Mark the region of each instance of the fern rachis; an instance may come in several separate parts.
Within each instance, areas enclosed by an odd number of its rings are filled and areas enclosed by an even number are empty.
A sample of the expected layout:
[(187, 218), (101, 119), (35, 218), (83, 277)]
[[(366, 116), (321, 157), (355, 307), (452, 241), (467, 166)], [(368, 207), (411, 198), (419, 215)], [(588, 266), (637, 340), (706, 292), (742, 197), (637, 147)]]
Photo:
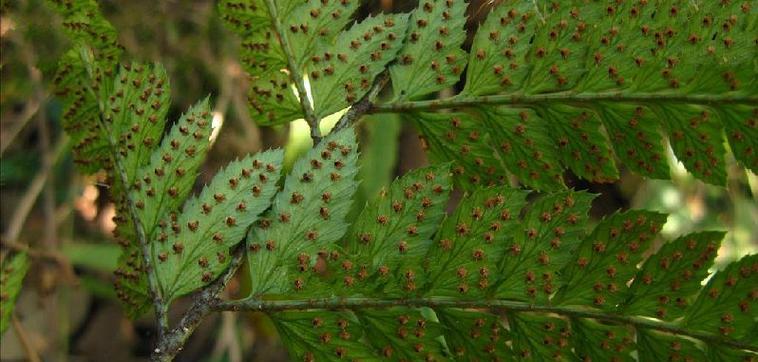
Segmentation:
[[(590, 227), (591, 194), (565, 188), (565, 171), (592, 181), (609, 182), (619, 179), (618, 159), (633, 171), (653, 178), (668, 178), (667, 148), (701, 181), (724, 184), (727, 150), (745, 169), (756, 171), (756, 10), (752, 2), (660, 0), (656, 1), (497, 1), (475, 32), (469, 52), (464, 49), (467, 2), (455, 0), (422, 0), (410, 14), (377, 14), (355, 21), (358, 1), (221, 0), (220, 16), (242, 39), (241, 63), (251, 76), (250, 108), (258, 124), (269, 125), (305, 118), (315, 145), (284, 176), (281, 150), (264, 151), (230, 162), (194, 197), (191, 189), (210, 146), (211, 110), (207, 99), (196, 104), (163, 134), (170, 92), (165, 71), (159, 66), (117, 63), (121, 55), (113, 27), (101, 16), (93, 0), (52, 1), (76, 47), (62, 58), (55, 84), (65, 106), (64, 125), (72, 140), (77, 163), (84, 172), (107, 171), (118, 210), (116, 237), (124, 246), (115, 281), (117, 295), (132, 318), (154, 306), (161, 332), (153, 360), (172, 360), (203, 318), (212, 311), (261, 311), (270, 316), (293, 360), (413, 360), (755, 360), (758, 352), (758, 257), (751, 255), (709, 274), (724, 233), (704, 230), (664, 242), (658, 235), (668, 216), (647, 210), (617, 211)], [(366, 113), (397, 113), (421, 132), (433, 164), (400, 177), (348, 218), (359, 183), (359, 146), (353, 123)], [(25, 255), (3, 262), (1, 282), (12, 292), (2, 300), (3, 327), (26, 269)], [(251, 293), (241, 300), (219, 301), (218, 295), (243, 262), (247, 261)], [(193, 293), (193, 305), (172, 330), (166, 314), (173, 301)], [(348, 110), (330, 133), (321, 136), (321, 119), (349, 106)], [(461, 91), (450, 98), (428, 99), (458, 84)], [(450, 202), (451, 190), (460, 190), (461, 198)], [(530, 192), (510, 181), (544, 192)]]

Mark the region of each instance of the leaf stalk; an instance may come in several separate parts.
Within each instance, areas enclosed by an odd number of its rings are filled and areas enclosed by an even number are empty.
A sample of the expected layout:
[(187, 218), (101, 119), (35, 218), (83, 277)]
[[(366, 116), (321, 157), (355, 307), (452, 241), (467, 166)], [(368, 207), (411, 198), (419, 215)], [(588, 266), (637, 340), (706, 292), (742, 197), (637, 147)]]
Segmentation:
[(330, 298), (291, 300), (269, 300), (249, 299), (219, 303), (213, 307), (217, 311), (251, 311), (276, 312), (294, 310), (323, 309), (329, 310), (340, 309), (349, 309), (354, 310), (376, 308), (407, 307), (452, 308), (470, 308), (520, 312), (528, 312), (551, 313), (567, 317), (580, 318), (589, 318), (612, 323), (631, 325), (637, 328), (652, 329), (673, 334), (694, 338), (710, 344), (721, 344), (736, 348), (758, 352), (758, 345), (753, 345), (749, 343), (702, 331), (688, 329), (675, 322), (668, 322), (640, 316), (630, 316), (573, 306), (561, 306), (537, 305), (525, 302), (509, 300), (463, 300), (447, 297), (433, 297), (398, 299), (350, 298), (335, 297)]
[(303, 75), (301, 73), (296, 60), (294, 57), (290, 43), (285, 30), (283, 27), (278, 15), (277, 8), (275, 0), (266, 0), (266, 6), (280, 44), (287, 59), (290, 78), (295, 85), (298, 92), (298, 97), (307, 123), (310, 129), (310, 136), (314, 145), (319, 143), (321, 139), (320, 126), (320, 121), (314, 112), (314, 109), (309, 99), (308, 94)]
[(559, 93), (535, 94), (512, 94), (481, 96), (458, 96), (450, 98), (420, 101), (398, 102), (382, 104), (373, 104), (367, 113), (394, 113), (408, 111), (423, 111), (441, 109), (467, 107), (473, 107), (485, 105), (531, 105), (543, 103), (592, 104), (606, 101), (610, 102), (633, 103), (656, 103), (660, 102), (709, 105), (738, 104), (758, 104), (758, 97), (751, 95), (690, 95), (651, 93), (638, 93), (630, 94), (622, 92), (587, 93), (561, 92)]

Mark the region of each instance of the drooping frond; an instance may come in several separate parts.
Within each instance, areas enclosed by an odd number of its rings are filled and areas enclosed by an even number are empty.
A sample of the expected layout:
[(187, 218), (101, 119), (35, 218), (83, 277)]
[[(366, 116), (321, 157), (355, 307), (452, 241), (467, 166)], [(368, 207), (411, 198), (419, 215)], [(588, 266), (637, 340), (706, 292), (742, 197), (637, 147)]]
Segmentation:
[[(320, 189), (299, 191), (303, 181), (294, 179), (306, 165), (327, 165), (310, 160), (326, 148), (320, 145), (296, 166), (274, 208), (265, 229), (251, 232), (253, 295), (245, 300), (227, 303), (228, 308), (268, 311), (293, 359), (312, 360), (348, 359), (525, 360), (617, 359), (650, 361), (672, 358), (743, 355), (751, 359), (758, 348), (751, 338), (756, 329), (756, 257), (748, 256), (713, 275), (706, 285), (702, 285), (723, 236), (723, 232), (705, 232), (682, 236), (657, 248), (658, 233), (667, 216), (639, 209), (615, 213), (590, 229), (587, 215), (593, 195), (568, 190), (539, 196), (503, 187), (481, 188), (463, 196), (452, 213), (444, 213), (450, 185), (448, 171), (441, 166), (414, 171), (399, 179), (364, 208), (345, 234), (345, 224), (324, 219), (324, 206)], [(290, 239), (276, 233), (289, 222), (303, 231), (293, 231)], [(350, 190), (355, 181), (349, 178), (334, 190)], [(286, 201), (286, 215), (276, 205)], [(306, 202), (316, 195), (316, 207)], [(312, 223), (318, 223), (318, 229), (308, 229)], [(344, 130), (335, 137), (346, 137)]]
[[(309, 77), (315, 120), (358, 102), (377, 79), (389, 78), (393, 92), (388, 101), (372, 101), (369, 112), (401, 112), (404, 120), (416, 124), (433, 159), (453, 161), (461, 171), (455, 182), (465, 188), (506, 183), (508, 174), (532, 189), (557, 190), (564, 188), (562, 176), (567, 170), (583, 179), (606, 183), (619, 179), (619, 164), (646, 177), (669, 179), (668, 147), (694, 176), (708, 183), (723, 185), (726, 179), (725, 157), (728, 149), (744, 168), (757, 171), (756, 91), (755, 5), (750, 2), (696, 1), (677, 0), (604, 2), (579, 0), (538, 2), (522, 0), (500, 0), (476, 30), (469, 53), (463, 50), (467, 3), (462, 0), (423, 0), (411, 14), (390, 15), (397, 19), (408, 17), (407, 26), (396, 20), (392, 41), (384, 41), (378, 51), (363, 50), (379, 40), (366, 29), (360, 31), (367, 40), (358, 39), (353, 34), (380, 17), (367, 19), (340, 33), (352, 11), (331, 12), (337, 1), (309, 1), (268, 20), (252, 21), (254, 13), (266, 20), (267, 1), (246, 0), (223, 5), (228, 23), (242, 35), (244, 48), (266, 33), (264, 44), (252, 48), (270, 58), (256, 58), (255, 64), (268, 70), (248, 68), (252, 76), (276, 74), (262, 85), (253, 85), (255, 111), (268, 116), (262, 124), (280, 123), (304, 116), (290, 87), (303, 81), (279, 72), (294, 60), (298, 67), (296, 74)], [(321, 36), (311, 31), (326, 13), (337, 17), (333, 27)], [(461, 81), (461, 93), (444, 99), (422, 100)], [(456, 110), (455, 115), (428, 112), (443, 108)], [(282, 24), (255, 31), (267, 21)], [(448, 126), (455, 119), (458, 131)], [(290, 43), (290, 51), (280, 47)]]

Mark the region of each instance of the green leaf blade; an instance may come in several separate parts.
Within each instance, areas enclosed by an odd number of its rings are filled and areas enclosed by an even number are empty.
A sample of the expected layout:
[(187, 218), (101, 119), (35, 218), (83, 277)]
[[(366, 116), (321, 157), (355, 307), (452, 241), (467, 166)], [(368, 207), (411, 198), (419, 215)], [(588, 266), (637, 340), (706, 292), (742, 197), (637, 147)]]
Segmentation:
[(758, 294), (758, 253), (741, 258), (738, 262), (731, 263), (722, 271), (718, 271), (707, 283), (696, 300), (685, 314), (685, 323), (687, 327), (707, 331), (711, 333), (736, 339), (740, 339), (750, 336), (754, 337), (758, 311), (756, 295)]
[(326, 137), (295, 164), (285, 181), (283, 190), (275, 197), (271, 211), (252, 228), (248, 236), (248, 257), (253, 284), (251, 294), (296, 292), (303, 289), (305, 277), (300, 275), (309, 273), (322, 252), (330, 249), (349, 227), (344, 218), (350, 208), (351, 199), (357, 188), (354, 178), (357, 173), (357, 148), (353, 128), (347, 128)]
[(538, 112), (550, 126), (549, 133), (558, 148), (559, 159), (573, 172), (581, 178), (598, 182), (611, 182), (620, 178), (611, 151), (610, 143), (601, 131), (602, 124), (596, 113), (571, 107), (559, 106), (540, 108)]
[(160, 220), (168, 219), (168, 213), (178, 211), (180, 206), (184, 203), (192, 187), (210, 146), (210, 138), (212, 130), (212, 117), (209, 106), (209, 100), (207, 99), (190, 108), (171, 129), (161, 142), (159, 147), (152, 152), (149, 162), (138, 171), (130, 197), (135, 202), (138, 215), (145, 228), (148, 239), (156, 238), (162, 239), (168, 225), (159, 225)]
[(540, 117), (532, 110), (501, 107), (495, 108), (481, 108), (482, 116), (491, 136), (493, 143), (499, 141), (499, 144), (493, 146), (508, 171), (515, 176), (524, 184), (536, 190), (556, 191), (564, 188), (562, 172), (563, 168), (559, 160), (559, 152), (558, 148), (550, 135), (550, 123)]
[(363, 335), (361, 324), (356, 318), (354, 314), (347, 311), (343, 312), (329, 312), (321, 310), (315, 311), (287, 312), (276, 313), (271, 315), (283, 344), (287, 347), (291, 360), (315, 361), (344, 359), (373, 361), (377, 359), (373, 349), (360, 341)]
[[(255, 122), (261, 125), (273, 125), (285, 123), (304, 116), (298, 99), (290, 85), (290, 80), (287, 60), (276, 33), (266, 5), (262, 1), (252, 0), (241, 1), (231, 0), (224, 0), (219, 3), (219, 12), (227, 27), (241, 37), (240, 62), (244, 69), (251, 76), (251, 86), (248, 96), (251, 116)], [(294, 7), (298, 5), (298, 1), (277, 1), (277, 11), (280, 16), (285, 16), (291, 12)]]
[(152, 258), (164, 296), (169, 301), (206, 285), (217, 278), (228, 265), (231, 258), (230, 249), (242, 240), (249, 226), (258, 219), (258, 215), (269, 207), (271, 199), (277, 191), (277, 184), (282, 166), (283, 151), (275, 150), (252, 155), (231, 163), (218, 173), (196, 198), (191, 198), (184, 206), (176, 222), (183, 229), (178, 233), (174, 233), (164, 242), (154, 242), (151, 249), (153, 253)]
[(518, 360), (541, 361), (566, 361), (571, 360), (572, 354), (569, 341), (571, 334), (567, 320), (530, 313), (514, 313), (507, 316), (510, 327), (509, 336), (512, 342), (512, 359)]
[(687, 307), (691, 305), (701, 288), (700, 282), (708, 275), (707, 269), (712, 265), (721, 240), (724, 236), (724, 232), (702, 232), (681, 237), (665, 245), (647, 260), (635, 278), (628, 292), (628, 299), (621, 305), (621, 309), (625, 314), (650, 316), (665, 320), (673, 320), (682, 316)]
[(13, 255), (5, 255), (0, 266), (0, 336), (4, 333), (8, 327), (15, 307), (16, 300), (21, 290), (24, 278), (30, 266), (29, 256), (25, 253), (17, 253)]
[(379, 295), (413, 295), (423, 288), (423, 278), (424, 272), (421, 263), (428, 249), (432, 237), (444, 215), (444, 210), (450, 190), (449, 169), (446, 164), (434, 167), (415, 170), (394, 181), (387, 190), (380, 192), (379, 197), (366, 205), (344, 238), (346, 256), (340, 267), (339, 275), (345, 274), (342, 282), (345, 286), (343, 293), (361, 293)]
[(128, 177), (127, 184), (131, 184), (138, 173), (139, 169), (149, 161), (152, 151), (159, 146), (164, 127), (164, 122), (170, 103), (170, 91), (165, 69), (161, 65), (149, 66), (137, 63), (121, 66), (115, 81), (104, 116), (105, 120), (111, 122), (112, 132), (116, 135), (123, 164)]
[(396, 55), (402, 44), (408, 19), (407, 14), (380, 14), (355, 24), (348, 30), (338, 35), (334, 43), (319, 49), (311, 59), (309, 76), (315, 105), (315, 112), (318, 117), (324, 117), (358, 101), (369, 91), (375, 78)]
[(481, 186), (488, 186), (501, 185), (505, 183), (505, 176), (499, 173), (502, 168), (502, 164), (495, 156), (489, 142), (489, 134), (484, 132), (481, 123), (468, 113), (458, 112), (454, 113), (414, 113), (402, 116), (403, 118), (415, 123), (422, 136), (422, 145), (428, 152), (432, 161), (437, 163), (453, 161), (452, 171), (454, 180), (457, 185), (468, 191), (472, 191)]
[[(149, 161), (138, 171), (129, 191), (129, 197), (134, 204), (148, 242), (165, 242), (171, 233), (176, 233), (187, 225), (180, 226), (174, 218), (190, 192), (200, 167), (210, 146), (211, 125), (212, 119), (207, 99), (194, 106), (174, 125), (158, 147), (151, 153)], [(118, 204), (116, 237), (124, 248), (115, 273), (116, 279), (114, 283), (116, 294), (125, 306), (129, 316), (135, 318), (147, 311), (150, 304), (147, 281), (144, 268), (142, 249), (137, 238), (126, 200), (122, 199)]]
[(419, 2), (419, 6), (412, 14), (408, 31), (408, 38), (398, 57), (398, 62), (389, 68), (396, 100), (411, 100), (438, 91), (455, 84), (458, 80), (465, 66), (465, 52), (460, 48), (465, 39), (465, 33), (463, 29), (466, 20), (465, 13), (467, 3), (463, 0), (448, 1), (444, 0), (426, 0)]
[(562, 305), (585, 305), (613, 311), (626, 295), (627, 283), (636, 275), (638, 264), (665, 222), (668, 215), (642, 210), (631, 210), (624, 212), (618, 212), (602, 220), (590, 235), (585, 238), (574, 254), (572, 259), (561, 273), (565, 284), (563, 288), (553, 300), (554, 303)]
[(637, 335), (639, 359), (645, 361), (668, 360), (682, 360), (705, 361), (705, 354), (690, 340), (645, 329), (637, 329)]
[(522, 218), (518, 217), (520, 210), (509, 210), (508, 217), (517, 220), (511, 237), (504, 241), (504, 254), (498, 274), (502, 276), (497, 282), (495, 292), (498, 298), (519, 300), (533, 302), (546, 302), (563, 284), (561, 269), (574, 258), (574, 253), (585, 235), (585, 225), (592, 200), (594, 196), (585, 192), (564, 191), (545, 196), (530, 205)]
[(319, 48), (331, 43), (334, 38), (343, 36), (340, 32), (348, 25), (354, 12), (360, 7), (360, 1), (342, 1), (338, 0), (320, 1), (310, 0), (293, 8), (290, 14), (279, 14), (283, 27), (290, 32), (287, 35), (292, 47), (291, 52), (298, 67), (304, 67)]
[(527, 2), (517, 2), (511, 1), (499, 5), (492, 10), (485, 21), (478, 29), (473, 41), (469, 59), (465, 87), (460, 96), (474, 96), (494, 94), (515, 90), (522, 87), (530, 71), (529, 63), (523, 64), (521, 61), (530, 49), (529, 41), (536, 29), (539, 18), (535, 13), (534, 5)]
[(581, 360), (599, 360), (628, 361), (626, 362), (636, 361), (631, 355), (636, 346), (633, 330), (625, 326), (600, 323), (589, 319), (575, 318), (571, 320), (572, 338), (571, 342), (575, 344), (575, 354)]
[(448, 309), (437, 309), (436, 312), (444, 331), (445, 341), (453, 357), (460, 360), (489, 360), (506, 357), (511, 352), (505, 342), (506, 329), (498, 316), (491, 313), (469, 310), (446, 308)]
[(455, 212), (444, 220), (426, 257), (427, 271), (429, 275), (425, 292), (429, 295), (449, 296), (464, 299), (490, 297), (491, 287), (500, 279), (499, 265), (505, 252), (504, 247), (510, 237), (516, 230), (517, 215), (525, 204), (526, 192), (502, 187), (482, 189), (464, 197)]
[(396, 308), (376, 310), (368, 309), (356, 313), (366, 333), (366, 339), (382, 357), (395, 361), (408, 360), (443, 360), (443, 345), (439, 342), (442, 334), (442, 328), (438, 322), (429, 318), (435, 314), (430, 310), (403, 308)]
[(742, 166), (750, 170), (754, 173), (758, 174), (758, 107), (754, 107), (746, 106), (738, 106), (722, 109), (720, 113), (720, 117), (733, 154)]

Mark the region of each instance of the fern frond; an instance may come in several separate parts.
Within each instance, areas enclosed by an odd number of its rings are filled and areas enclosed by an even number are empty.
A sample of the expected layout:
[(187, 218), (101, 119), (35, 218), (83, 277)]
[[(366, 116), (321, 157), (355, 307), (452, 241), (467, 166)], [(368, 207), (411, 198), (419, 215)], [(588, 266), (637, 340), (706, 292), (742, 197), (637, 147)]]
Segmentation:
[(263, 294), (295, 293), (302, 290), (307, 285), (302, 273), (318, 267), (318, 263), (329, 257), (328, 252), (343, 235), (349, 226), (344, 219), (351, 206), (351, 200), (357, 188), (354, 178), (357, 173), (357, 148), (353, 129), (346, 129), (330, 135), (294, 164), (292, 170), (285, 180), (283, 188), (274, 199), (272, 208), (251, 229), (247, 237), (248, 255), (252, 283), (251, 294), (255, 296)]
[(127, 182), (131, 184), (137, 176), (138, 170), (148, 162), (152, 151), (158, 147), (165, 125), (164, 121), (170, 104), (170, 89), (165, 69), (161, 65), (153, 66), (135, 63), (125, 65), (120, 68), (108, 98), (104, 116), (104, 120), (110, 123), (111, 131), (119, 135), (119, 149), (117, 150), (123, 158), (127, 175), (131, 177)]
[(310, 66), (312, 70), (309, 74), (314, 102), (315, 113), (319, 118), (333, 113), (361, 99), (370, 90), (374, 79), (396, 55), (404, 38), (408, 15), (381, 15), (365, 19), (365, 20), (352, 26), (349, 30), (339, 35), (333, 44), (327, 44), (319, 49), (311, 59)]
[(379, 293), (393, 296), (412, 295), (425, 286), (422, 278), (422, 267), (418, 262), (426, 252), (439, 222), (443, 220), (445, 204), (451, 187), (446, 166), (416, 170), (393, 182), (388, 190), (382, 190), (379, 197), (367, 204), (351, 226), (344, 239), (343, 245), (345, 256), (334, 265), (342, 270), (342, 278), (333, 281), (333, 285), (341, 286), (337, 290), (344, 289), (343, 293), (351, 294), (363, 292), (371, 294)]
[(454, 162), (453, 173), (458, 185), (467, 190), (474, 190), (479, 185), (497, 185), (505, 182), (505, 177), (497, 171), (501, 169), (501, 163), (494, 155), (489, 145), (489, 135), (483, 132), (477, 123), (469, 114), (461, 112), (451, 113), (428, 113), (415, 113), (402, 116), (404, 120), (414, 122), (422, 134), (422, 145), (429, 153), (431, 160), (437, 163)]
[(63, 128), (71, 138), (72, 148), (75, 163), (82, 172), (93, 173), (99, 170), (112, 168), (113, 161), (111, 156), (110, 147), (99, 119), (98, 92), (92, 90), (101, 86), (95, 80), (91, 79), (87, 67), (101, 73), (101, 68), (93, 64), (86, 64), (92, 59), (89, 48), (82, 46), (69, 50), (61, 59), (54, 79), (56, 95), (62, 99), (64, 109), (61, 120)]
[(674, 320), (682, 316), (683, 311), (693, 303), (695, 297), (701, 288), (700, 282), (706, 278), (716, 253), (719, 242), (724, 236), (724, 232), (703, 232), (679, 238), (665, 245), (647, 260), (639, 274), (643, 277), (635, 279), (630, 288), (626, 299), (620, 306), (626, 313), (651, 316), (664, 320)]
[[(746, 2), (740, 4), (709, 1), (620, 2), (612, 4), (580, 1), (541, 3), (513, 0), (500, 2), (477, 31), (470, 53), (464, 90), (453, 98), (433, 101), (394, 103), (376, 106), (383, 111), (422, 110), (432, 108), (466, 108), (482, 123), (489, 126), (491, 152), (496, 152), (506, 165), (497, 173), (509, 172), (530, 187), (549, 190), (559, 186), (551, 182), (564, 168), (585, 179), (602, 182), (619, 178), (614, 159), (622, 160), (632, 171), (654, 178), (668, 178), (662, 134), (666, 134), (676, 156), (694, 176), (709, 183), (724, 185), (725, 178), (723, 135), (724, 131), (736, 158), (744, 167), (755, 171), (757, 166), (755, 129), (756, 78), (754, 36), (756, 25), (753, 6)], [(536, 112), (535, 116), (516, 125), (521, 137), (503, 137), (515, 129), (511, 119), (493, 113), (494, 104), (510, 104), (514, 113)], [(527, 139), (530, 147), (514, 144), (513, 139)], [(423, 126), (419, 130), (428, 138), (436, 137)], [(534, 170), (542, 162), (550, 166), (546, 171)], [(531, 163), (529, 171), (516, 166), (520, 163)], [(535, 161), (524, 155), (547, 155)], [(485, 179), (484, 169), (479, 171), (479, 179)], [(441, 146), (431, 143), (433, 153)], [(420, 8), (435, 2), (426, 0)]]
[(756, 341), (758, 311), (755, 305), (758, 298), (758, 255), (751, 255), (743, 258), (737, 262), (729, 264), (725, 269), (716, 273), (707, 283), (692, 306), (685, 311), (685, 325), (691, 328), (701, 329), (713, 333), (740, 340)]
[(0, 336), (4, 334), (9, 325), (15, 306), (17, 298), (21, 290), (22, 285), (30, 264), (28, 255), (26, 253), (6, 254), (0, 264)]
[[(359, 2), (353, 1), (285, 1), (268, 2), (261, 0), (247, 0), (243, 1), (225, 0), (220, 3), (219, 8), (223, 18), (229, 27), (242, 37), (242, 64), (253, 78), (249, 100), (254, 119), (261, 124), (273, 125), (286, 122), (303, 117), (303, 110), (290, 86), (293, 83), (300, 83), (304, 79), (292, 79), (302, 74), (307, 74), (305, 65), (323, 57), (322, 53), (330, 49), (334, 39), (349, 22), (353, 13), (357, 10)], [(345, 65), (334, 63), (331, 68), (342, 67)], [(305, 97), (305, 89), (299, 90), (300, 96)], [(332, 106), (332, 103), (322, 103), (322, 107)], [(335, 57), (342, 51), (332, 53)], [(355, 59), (351, 57), (351, 61), (361, 61)], [(294, 66), (298, 69), (289, 69)]]
[(157, 240), (153, 244), (151, 256), (156, 269), (164, 298), (169, 302), (177, 297), (198, 289), (216, 279), (230, 262), (230, 249), (242, 240), (249, 226), (258, 219), (258, 215), (269, 207), (271, 199), (277, 190), (276, 184), (280, 174), (283, 155), (281, 150), (263, 152), (231, 163), (226, 168), (220, 171), (198, 196), (188, 200), (172, 224), (177, 226), (165, 241)]
[(641, 210), (632, 210), (625, 212), (618, 212), (601, 221), (592, 234), (585, 238), (575, 251), (574, 257), (562, 272), (565, 288), (554, 298), (556, 303), (564, 305), (593, 305), (601, 309), (615, 309), (625, 295), (626, 283), (632, 279), (637, 272), (637, 264), (643, 260), (643, 253), (649, 250), (653, 240), (666, 220), (667, 215)]
[(62, 98), (64, 109), (62, 119), (63, 127), (71, 137), (75, 162), (82, 171), (89, 173), (112, 166), (108, 143), (99, 123), (98, 95), (108, 91), (110, 81), (123, 48), (118, 44), (115, 28), (101, 15), (96, 0), (47, 0), (48, 5), (62, 18), (64, 30), (75, 45), (61, 59), (54, 78), (56, 95)]
[[(240, 57), (243, 68), (252, 76), (251, 83), (251, 90), (248, 96), (248, 100), (251, 108), (251, 115), (256, 122), (262, 124), (274, 124), (302, 117), (302, 112), (297, 99), (290, 86), (291, 82), (288, 75), (283, 72), (288, 68), (286, 57), (278, 41), (265, 5), (262, 1), (249, 0), (245, 1), (224, 0), (219, 3), (219, 10), (223, 19), (228, 27), (242, 38)], [(292, 7), (296, 5), (297, 1), (286, 1), (280, 3), (279, 13), (284, 16), (290, 13)]]
[[(269, 313), (293, 359), (312, 360), (350, 359), (433, 360), (563, 360), (584, 359), (655, 360), (684, 357), (754, 355), (758, 348), (751, 338), (756, 329), (755, 294), (756, 256), (748, 256), (712, 277), (705, 287), (700, 287), (724, 233), (710, 232), (686, 235), (655, 250), (653, 244), (667, 215), (641, 210), (622, 211), (603, 220), (588, 233), (588, 213), (593, 195), (569, 190), (545, 195), (527, 204), (527, 192), (499, 187), (479, 189), (465, 195), (447, 217), (443, 212), (450, 185), (445, 166), (416, 170), (397, 180), (366, 206), (346, 234), (344, 222), (313, 220), (318, 208), (305, 201), (323, 191), (318, 189), (306, 194), (296, 177), (308, 169), (309, 161), (328, 147), (321, 144), (297, 165), (269, 214), (271, 222), (249, 234), (254, 295), (244, 300), (221, 303), (219, 310), (250, 309)], [(289, 222), (302, 219), (289, 239), (281, 233), (281, 203), (285, 203)], [(330, 234), (329, 244), (309, 239), (302, 231), (319, 222), (318, 235)], [(350, 190), (350, 178), (334, 190)], [(283, 237), (286, 256), (277, 252)], [(344, 137), (353, 131), (341, 131), (332, 137)], [(350, 192), (345, 192), (341, 202), (348, 203)]]
[[(187, 226), (178, 224), (177, 215), (190, 192), (210, 145), (211, 121), (208, 98), (194, 106), (182, 116), (160, 143), (150, 154), (149, 161), (136, 172), (127, 196), (134, 204), (139, 221), (143, 225), (147, 241), (165, 243), (171, 235), (181, 232)], [(119, 207), (117, 236), (125, 248), (115, 273), (116, 277), (115, 286), (117, 294), (127, 307), (127, 311), (130, 316), (136, 317), (149, 305), (147, 284), (142, 252), (135, 233), (133, 223), (126, 202), (122, 202)]]
[(698, 349), (693, 341), (648, 330), (640, 329), (636, 334), (638, 347), (639, 359), (644, 361), (663, 360), (706, 360), (704, 351)]
[[(423, 0), (410, 15), (404, 43), (393, 60), (387, 52), (366, 63), (360, 85), (368, 89), (373, 77), (386, 67), (395, 93), (389, 101), (360, 106), (372, 112), (399, 112), (418, 125), (433, 158), (453, 161), (467, 173), (455, 182), (469, 190), (479, 185), (504, 184), (509, 173), (525, 185), (542, 191), (563, 189), (562, 173), (570, 171), (581, 178), (597, 182), (610, 182), (619, 178), (618, 159), (631, 171), (653, 178), (669, 178), (666, 149), (670, 146), (678, 160), (698, 179), (722, 186), (726, 179), (724, 134), (734, 157), (747, 169), (758, 171), (756, 116), (756, 77), (754, 33), (758, 24), (753, 20), (756, 7), (747, 2), (663, 0), (654, 2), (630, 1), (607, 4), (597, 1), (539, 2), (520, 0), (500, 0), (476, 32), (468, 55), (463, 49), (466, 1)], [(324, 67), (322, 50), (311, 41), (289, 53), (298, 60), (314, 57), (316, 64), (300, 63), (299, 74), (310, 74), (318, 118), (360, 101), (360, 94), (352, 95), (326, 79), (342, 79), (350, 74), (330, 64)], [(474, 153), (450, 152), (468, 143), (460, 139), (445, 139), (446, 116), (429, 116), (427, 110), (454, 108), (468, 127), (479, 130)], [(465, 76), (462, 92), (448, 99), (417, 100), (458, 83)], [(311, 1), (299, 7), (319, 15), (335, 4), (329, 0), (319, 5)], [(352, 44), (340, 41), (327, 48), (329, 54), (348, 54)], [(259, 107), (260, 112), (278, 112), (282, 103)], [(349, 33), (330, 31), (327, 36), (347, 37)], [(278, 84), (282, 94), (288, 89), (286, 81)], [(350, 89), (360, 88), (354, 82), (341, 84)], [(303, 35), (300, 26), (288, 38)], [(262, 93), (267, 97), (275, 95), (266, 87)], [(340, 19), (335, 28), (346, 25)], [(323, 74), (336, 71), (331, 78)], [(284, 122), (294, 116), (278, 118)], [(287, 64), (281, 56), (278, 63)]]
[(389, 68), (393, 85), (394, 99), (399, 100), (411, 100), (441, 90), (456, 83), (465, 68), (465, 52), (460, 48), (466, 37), (463, 27), (466, 21), (465, 12), (467, 3), (463, 1), (434, 0), (419, 2), (419, 6), (412, 14), (409, 24), (406, 44), (400, 51), (397, 63)]

